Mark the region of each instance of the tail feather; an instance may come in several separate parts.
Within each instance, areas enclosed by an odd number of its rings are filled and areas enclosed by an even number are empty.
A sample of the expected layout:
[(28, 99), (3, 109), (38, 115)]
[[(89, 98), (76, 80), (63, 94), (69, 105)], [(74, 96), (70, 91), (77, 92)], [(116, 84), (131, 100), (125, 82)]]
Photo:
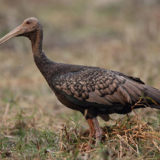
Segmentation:
[(149, 103), (150, 107), (160, 109), (160, 90), (157, 89), (149, 86), (146, 86), (144, 94), (145, 97), (147, 97), (147, 102)]

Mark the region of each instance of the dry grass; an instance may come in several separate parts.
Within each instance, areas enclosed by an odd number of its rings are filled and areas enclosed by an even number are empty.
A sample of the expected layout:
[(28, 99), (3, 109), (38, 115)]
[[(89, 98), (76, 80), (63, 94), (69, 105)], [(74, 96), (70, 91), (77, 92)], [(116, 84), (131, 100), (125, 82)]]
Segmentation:
[[(142, 109), (128, 115), (121, 116), (116, 114), (110, 115), (114, 120), (106, 123), (100, 120), (101, 125), (105, 133), (104, 142), (95, 147), (90, 150), (86, 150), (88, 139), (88, 127), (83, 117), (78, 113), (68, 109), (59, 103), (49, 88), (33, 62), (31, 54), (30, 43), (22, 38), (16, 38), (1, 46), (0, 53), (0, 147), (0, 159), (77, 159), (83, 160), (90, 159), (126, 159), (135, 159), (160, 160), (160, 112), (153, 109)], [(31, 3), (16, 0), (13, 2), (6, 0), (1, 2), (0, 11), (0, 35), (3, 35), (19, 23), (25, 18), (31, 16), (37, 16), (41, 21), (44, 27), (44, 48), (48, 56), (52, 59), (59, 62), (81, 64), (102, 67), (123, 72), (130, 75), (141, 77), (146, 83), (160, 89), (160, 58), (159, 54), (160, 48), (160, 33), (159, 29), (160, 23), (159, 17), (160, 3), (155, 0), (149, 1), (130, 0), (132, 1), (122, 0), (109, 1), (98, 0), (56, 1), (46, 0), (45, 2), (41, 0), (28, 1)]]

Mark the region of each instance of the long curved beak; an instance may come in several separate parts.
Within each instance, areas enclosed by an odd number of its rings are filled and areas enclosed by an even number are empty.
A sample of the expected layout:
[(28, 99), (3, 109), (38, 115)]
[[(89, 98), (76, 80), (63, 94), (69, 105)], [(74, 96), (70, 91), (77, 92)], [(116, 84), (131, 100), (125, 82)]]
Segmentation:
[(21, 25), (17, 27), (11, 31), (3, 37), (0, 39), (0, 44), (4, 43), (5, 42), (14, 37), (24, 33), (22, 26)]

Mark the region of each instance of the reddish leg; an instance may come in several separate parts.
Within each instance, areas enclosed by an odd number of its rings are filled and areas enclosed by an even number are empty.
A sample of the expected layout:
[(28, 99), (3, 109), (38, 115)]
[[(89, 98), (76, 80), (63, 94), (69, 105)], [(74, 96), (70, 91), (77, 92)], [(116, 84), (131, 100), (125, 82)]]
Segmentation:
[(88, 124), (90, 129), (89, 140), (89, 141), (91, 145), (93, 141), (93, 137), (95, 136), (95, 131), (93, 121), (92, 119), (87, 119)]
[(91, 118), (93, 119), (87, 119), (88, 125), (89, 123), (90, 131), (90, 143), (92, 143), (92, 140), (94, 136), (96, 139), (96, 143), (100, 142), (102, 137), (102, 131), (100, 127), (97, 119), (95, 118)]

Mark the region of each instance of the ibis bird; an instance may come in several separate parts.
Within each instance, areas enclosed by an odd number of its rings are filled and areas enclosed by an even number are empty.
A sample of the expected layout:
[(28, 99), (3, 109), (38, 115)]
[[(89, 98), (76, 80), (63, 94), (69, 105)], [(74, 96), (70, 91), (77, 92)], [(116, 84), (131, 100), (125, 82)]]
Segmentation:
[(46, 80), (48, 84), (55, 94), (60, 102), (64, 105), (71, 109), (79, 111), (83, 114), (87, 121), (90, 129), (90, 137), (94, 137), (97, 141), (101, 140), (102, 136), (102, 130), (99, 125), (97, 118), (97, 116), (101, 117), (103, 120), (108, 121), (108, 115), (114, 113), (122, 114), (126, 114), (137, 108), (141, 108), (148, 107), (160, 109), (160, 90), (147, 85), (142, 81), (138, 78), (126, 75), (122, 73), (97, 67), (92, 67), (88, 66), (67, 64), (59, 63), (52, 61), (46, 56), (42, 49), (43, 31), (42, 26), (37, 18), (32, 17), (24, 20), (22, 24), (17, 27), (0, 39), (0, 45), (13, 37), (22, 36), (29, 38), (31, 42), (32, 46), (33, 55), (35, 63), (42, 74)]

